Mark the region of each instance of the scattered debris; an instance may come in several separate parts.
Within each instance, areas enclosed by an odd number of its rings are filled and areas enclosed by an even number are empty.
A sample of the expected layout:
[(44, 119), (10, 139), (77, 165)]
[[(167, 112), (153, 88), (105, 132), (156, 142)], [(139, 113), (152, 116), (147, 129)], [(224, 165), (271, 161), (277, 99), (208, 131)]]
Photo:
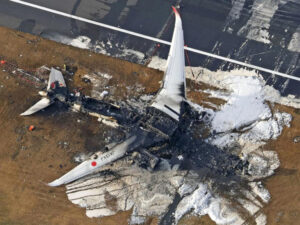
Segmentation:
[(72, 76), (77, 72), (78, 68), (77, 66), (73, 66), (65, 64), (63, 66), (63, 71)]
[(33, 125), (30, 125), (28, 128), (29, 131), (32, 131), (36, 129), (37, 128)]
[(82, 81), (86, 83), (91, 83), (91, 80), (89, 78), (85, 77), (84, 78), (83, 76)]
[(40, 67), (35, 70), (35, 75), (39, 78), (46, 83), (47, 83), (47, 82), (49, 78), (49, 76), (50, 68), (44, 65)]
[(100, 100), (102, 100), (104, 96), (108, 94), (108, 92), (104, 90), (107, 86), (109, 82), (109, 80), (113, 77), (105, 73), (101, 73), (99, 72), (97, 73), (87, 74), (83, 76), (82, 80), (86, 83), (91, 83), (92, 85), (91, 97)]
[(69, 147), (69, 142), (65, 141), (60, 141), (59, 140), (58, 145), (61, 149), (68, 149)]
[(112, 76), (106, 73), (97, 72), (97, 76), (98, 75), (108, 80), (112, 79)]
[(295, 138), (294, 136), (293, 142), (296, 143), (300, 143), (300, 136), (296, 136)]
[(89, 155), (82, 153), (77, 153), (73, 158), (74, 162), (79, 163), (86, 161), (89, 157), (90, 159), (90, 155)]
[(99, 95), (103, 98), (109, 94), (108, 91), (104, 91)]

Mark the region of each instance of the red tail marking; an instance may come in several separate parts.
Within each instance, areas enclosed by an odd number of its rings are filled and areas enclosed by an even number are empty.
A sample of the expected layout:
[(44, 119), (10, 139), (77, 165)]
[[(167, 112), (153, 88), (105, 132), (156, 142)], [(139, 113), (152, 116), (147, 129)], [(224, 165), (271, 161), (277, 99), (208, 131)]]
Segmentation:
[(172, 8), (175, 14), (179, 16), (180, 16), (179, 12), (177, 10), (173, 5)]
[(55, 82), (52, 82), (50, 86), (51, 86), (52, 89), (55, 89), (56, 85), (55, 86)]

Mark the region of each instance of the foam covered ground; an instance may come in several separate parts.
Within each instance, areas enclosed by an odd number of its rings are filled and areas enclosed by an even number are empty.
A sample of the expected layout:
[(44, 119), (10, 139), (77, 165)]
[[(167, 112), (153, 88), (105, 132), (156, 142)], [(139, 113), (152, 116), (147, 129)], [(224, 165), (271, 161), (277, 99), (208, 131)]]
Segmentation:
[[(133, 208), (130, 224), (142, 224), (148, 216), (156, 216), (162, 219), (178, 196), (181, 198), (175, 207), (173, 224), (177, 224), (184, 215), (192, 214), (200, 216), (207, 215), (218, 224), (243, 224), (246, 218), (251, 218), (255, 223), (260, 225), (267, 224), (267, 219), (261, 209), (270, 201), (271, 197), (268, 191), (262, 184), (260, 180), (273, 174), (280, 164), (277, 154), (273, 150), (265, 151), (261, 150), (261, 146), (271, 139), (276, 139), (281, 133), (284, 127), (289, 126), (292, 119), (290, 114), (273, 110), (272, 103), (278, 102), (299, 108), (299, 100), (292, 97), (281, 97), (276, 90), (266, 86), (260, 75), (255, 72), (241, 69), (228, 72), (219, 71), (215, 72), (209, 71), (202, 68), (191, 68), (200, 72), (197, 78), (191, 76), (190, 68), (187, 68), (187, 77), (219, 88), (202, 90), (213, 98), (219, 98), (227, 101), (213, 110), (194, 103), (189, 103), (198, 111), (206, 111), (208, 115), (207, 125), (210, 129), (211, 135), (205, 141), (224, 150), (238, 155), (249, 162), (248, 173), (244, 175), (248, 188), (240, 187), (239, 191), (232, 189), (230, 198), (215, 190), (213, 181), (202, 177), (192, 171), (181, 171), (174, 167), (170, 167), (167, 162), (162, 162), (161, 171), (151, 172), (131, 165), (126, 158), (104, 168), (121, 174), (119, 179), (113, 179), (113, 175), (100, 175), (87, 177), (67, 186), (68, 198), (74, 203), (86, 208), (88, 217), (102, 217)], [(164, 60), (155, 57), (148, 66), (163, 70)], [(232, 204), (231, 198), (235, 198), (237, 204)], [(107, 199), (113, 199), (112, 203)]]

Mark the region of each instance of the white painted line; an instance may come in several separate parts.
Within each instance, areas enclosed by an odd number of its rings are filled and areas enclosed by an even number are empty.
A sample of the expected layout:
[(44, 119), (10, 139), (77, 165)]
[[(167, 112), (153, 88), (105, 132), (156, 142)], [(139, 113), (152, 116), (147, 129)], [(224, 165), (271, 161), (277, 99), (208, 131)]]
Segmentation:
[(98, 26), (113, 30), (124, 33), (139, 37), (157, 42), (168, 45), (171, 45), (171, 42), (166, 41), (149, 36), (141, 34), (124, 29), (117, 27), (109, 25), (95, 21), (87, 19), (77, 16), (69, 14), (59, 11), (51, 9), (45, 7), (30, 3), (20, 0), (9, 0), (12, 2), (28, 6), (34, 8), (49, 12), (55, 14), (70, 18), (80, 21), (92, 24)]
[(251, 68), (256, 70), (265, 72), (283, 77), (291, 79), (298, 81), (300, 81), (300, 77), (295, 77), (297, 76), (290, 75), (276, 71), (253, 65), (249, 64), (239, 61), (221, 56), (210, 53), (195, 49), (187, 47), (185, 47), (186, 50), (203, 55), (218, 59), (232, 63), (246, 67)]
[[(124, 33), (142, 38), (156, 42), (168, 45), (171, 45), (171, 42), (163, 40), (149, 36), (141, 34), (131, 31), (117, 27), (109, 25), (95, 21), (87, 19), (59, 11), (34, 4), (30, 3), (20, 0), (10, 0), (10, 1), (15, 3), (25, 5), (34, 8), (49, 12), (55, 14), (66, 17), (98, 26), (113, 30)], [(249, 64), (239, 61), (207, 52), (195, 49), (189, 47), (185, 47), (186, 50), (199, 54), (214, 58), (232, 63), (260, 71), (269, 73), (283, 77), (291, 79), (298, 81), (300, 81), (300, 77), (298, 77), (275, 71), (261, 67)]]

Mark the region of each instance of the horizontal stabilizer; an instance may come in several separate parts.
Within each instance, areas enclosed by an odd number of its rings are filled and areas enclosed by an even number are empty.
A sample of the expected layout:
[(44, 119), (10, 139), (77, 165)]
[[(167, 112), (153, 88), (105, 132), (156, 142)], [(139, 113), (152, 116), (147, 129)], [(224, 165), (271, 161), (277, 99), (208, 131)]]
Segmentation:
[(58, 82), (60, 87), (66, 87), (66, 84), (62, 74), (60, 71), (53, 68), (51, 68), (51, 71), (49, 77), (47, 89), (48, 90), (52, 87), (50, 86), (56, 82)]
[(27, 110), (21, 114), (19, 115), (24, 116), (26, 116), (31, 115), (47, 107), (52, 104), (50, 100), (50, 99), (47, 98), (43, 98)]

